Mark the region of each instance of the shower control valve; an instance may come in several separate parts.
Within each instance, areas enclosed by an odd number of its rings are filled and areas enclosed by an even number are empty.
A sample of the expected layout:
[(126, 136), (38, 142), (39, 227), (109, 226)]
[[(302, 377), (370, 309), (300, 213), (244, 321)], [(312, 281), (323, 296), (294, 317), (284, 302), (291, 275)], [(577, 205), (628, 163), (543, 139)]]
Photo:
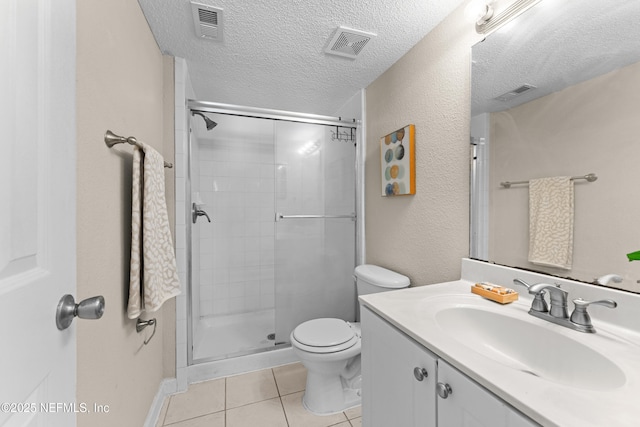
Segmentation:
[(198, 208), (198, 205), (194, 202), (192, 205), (192, 221), (195, 225), (197, 218), (201, 216), (205, 216), (210, 224), (211, 220), (208, 214), (202, 209)]

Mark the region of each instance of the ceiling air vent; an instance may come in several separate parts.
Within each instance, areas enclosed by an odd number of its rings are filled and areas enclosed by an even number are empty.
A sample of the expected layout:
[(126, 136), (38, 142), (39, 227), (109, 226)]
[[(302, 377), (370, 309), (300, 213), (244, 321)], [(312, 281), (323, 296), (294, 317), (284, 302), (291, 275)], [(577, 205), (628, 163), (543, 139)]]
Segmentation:
[(223, 35), (222, 31), (223, 27), (222, 25), (223, 11), (222, 9), (198, 3), (191, 2), (192, 10), (196, 33), (200, 37), (221, 41)]
[(337, 28), (333, 37), (328, 44), (328, 46), (325, 50), (326, 53), (350, 58), (356, 58), (365, 46), (376, 34), (366, 32), (352, 29), (341, 26)]
[(511, 91), (494, 98), (496, 100), (504, 102), (508, 101), (525, 93), (533, 89), (536, 89), (536, 87), (532, 85), (525, 84)]

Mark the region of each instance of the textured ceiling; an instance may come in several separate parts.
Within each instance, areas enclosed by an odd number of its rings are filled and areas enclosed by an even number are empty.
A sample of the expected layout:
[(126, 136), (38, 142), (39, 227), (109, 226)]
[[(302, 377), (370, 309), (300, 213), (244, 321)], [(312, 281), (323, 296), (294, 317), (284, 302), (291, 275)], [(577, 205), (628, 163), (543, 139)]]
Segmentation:
[[(223, 42), (203, 39), (196, 36), (189, 0), (138, 0), (161, 50), (165, 53), (186, 59), (198, 100), (328, 115), (332, 115), (360, 89), (366, 87), (401, 57), (464, 0), (369, 0), (365, 2), (350, 0), (303, 1), (299, 0), (272, 1), (228, 0), (200, 0), (199, 3), (224, 9)], [(338, 26), (375, 33), (376, 37), (366, 44), (356, 60), (324, 54), (324, 50)]]
[[(473, 47), (472, 114), (499, 111), (510, 108), (627, 65), (640, 61), (640, 0), (588, 0), (584, 1), (544, 0), (503, 29), (488, 36), (487, 40)], [(528, 84), (538, 87), (508, 102), (497, 102), (494, 98), (519, 87)]]

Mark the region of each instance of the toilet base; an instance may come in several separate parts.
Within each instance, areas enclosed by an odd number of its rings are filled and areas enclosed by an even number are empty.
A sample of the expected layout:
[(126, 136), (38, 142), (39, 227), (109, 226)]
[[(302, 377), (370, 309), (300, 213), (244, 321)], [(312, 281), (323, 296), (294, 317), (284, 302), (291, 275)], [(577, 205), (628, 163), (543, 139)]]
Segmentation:
[(319, 403), (313, 393), (308, 394), (306, 390), (302, 398), (302, 403), (305, 409), (315, 415), (324, 416), (336, 414), (357, 406), (361, 405), (361, 374), (351, 380), (346, 380), (341, 377), (342, 387), (341, 393), (333, 394), (337, 397), (340, 396), (340, 399), (333, 399), (327, 400), (325, 394)]
[(355, 335), (357, 339), (351, 347), (334, 351), (319, 352), (306, 350), (307, 346), (301, 345), (296, 339), (294, 330), (291, 335), (292, 347), (307, 371), (306, 387), (302, 400), (304, 408), (315, 415), (329, 415), (338, 413), (361, 404), (361, 344), (359, 332), (359, 324), (352, 324), (349, 326), (356, 331)]
[(338, 413), (361, 404), (361, 383), (360, 354), (347, 360), (319, 364), (306, 362), (307, 370), (307, 376), (306, 389), (302, 399), (304, 407), (310, 412), (316, 415), (328, 415)]

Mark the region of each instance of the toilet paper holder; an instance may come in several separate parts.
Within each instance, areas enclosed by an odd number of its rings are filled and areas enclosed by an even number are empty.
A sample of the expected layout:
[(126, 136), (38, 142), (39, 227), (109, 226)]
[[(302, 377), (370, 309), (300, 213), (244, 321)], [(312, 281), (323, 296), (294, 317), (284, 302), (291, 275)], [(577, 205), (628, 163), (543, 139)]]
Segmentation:
[(136, 330), (139, 334), (140, 333), (148, 326), (153, 325), (153, 331), (151, 335), (151, 336), (144, 341), (144, 345), (146, 345), (150, 342), (154, 335), (156, 331), (157, 322), (155, 318), (147, 320), (143, 320), (139, 318), (138, 317), (136, 324)]

